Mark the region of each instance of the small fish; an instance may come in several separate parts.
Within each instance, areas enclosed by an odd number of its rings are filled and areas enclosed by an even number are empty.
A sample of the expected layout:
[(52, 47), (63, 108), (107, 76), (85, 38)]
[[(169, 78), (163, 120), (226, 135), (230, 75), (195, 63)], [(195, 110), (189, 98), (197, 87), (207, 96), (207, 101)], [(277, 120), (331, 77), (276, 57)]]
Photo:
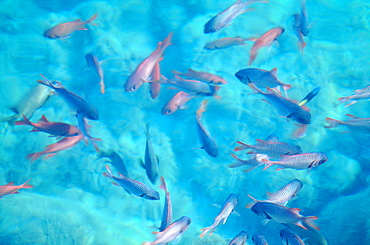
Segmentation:
[(150, 125), (148, 123), (146, 126), (146, 142), (145, 155), (145, 159), (144, 164), (142, 161), (142, 165), (145, 170), (148, 177), (152, 184), (155, 184), (158, 178), (158, 164), (159, 162), (158, 157), (155, 153), (150, 137), (149, 129)]
[(219, 76), (215, 75), (211, 73), (203, 72), (196, 71), (189, 68), (187, 73), (181, 73), (177, 71), (172, 71), (172, 73), (177, 75), (186, 77), (187, 78), (194, 79), (207, 83), (215, 84), (216, 85), (227, 84), (227, 81), (223, 78)]
[(203, 237), (209, 231), (210, 231), (209, 235), (211, 235), (217, 227), (217, 226), (221, 224), (225, 224), (230, 214), (234, 211), (235, 207), (237, 204), (238, 200), (238, 196), (234, 194), (230, 194), (223, 205), (219, 213), (215, 219), (213, 224), (209, 227), (207, 227), (200, 230), (203, 231), (200, 235), (200, 237)]
[(308, 35), (309, 31), (309, 27), (307, 14), (306, 7), (306, 0), (302, 0), (301, 3), (301, 13), (299, 14), (294, 14), (293, 16), (294, 20), (293, 29), (295, 33), (299, 40), (299, 41), (298, 45), (301, 52), (303, 55), (303, 50), (306, 46), (306, 42), (304, 41), (304, 37)]
[(122, 173), (122, 175), (123, 175), (129, 178), (129, 175), (127, 169), (123, 160), (120, 156), (119, 154), (112, 150), (110, 150), (106, 152), (102, 151), (99, 152), (98, 159), (103, 158), (108, 158), (110, 159), (110, 163), (116, 168), (117, 172)]
[(90, 141), (97, 152), (99, 152), (99, 148), (95, 141), (101, 141), (101, 139), (99, 138), (95, 138), (91, 136), (88, 132), (87, 127), (88, 127), (86, 118), (85, 118), (83, 113), (77, 113), (76, 118), (77, 116), (78, 126), (78, 127), (83, 136), (86, 143), (86, 145), (88, 141)]
[(185, 232), (188, 228), (192, 220), (188, 217), (184, 216), (174, 222), (170, 225), (164, 230), (160, 232), (154, 232), (152, 233), (157, 235), (157, 236), (156, 240), (152, 242), (144, 242), (143, 245), (151, 245), (164, 244), (172, 242), (175, 243), (173, 244), (178, 243), (181, 238), (183, 232)]
[(54, 136), (73, 136), (78, 135), (79, 131), (77, 127), (66, 123), (56, 122), (49, 122), (45, 116), (43, 114), (42, 116), (37, 123), (33, 123), (27, 119), (28, 118), (23, 115), (23, 120), (17, 121), (16, 120), (15, 125), (26, 125), (33, 126), (33, 128), (30, 132), (44, 132), (50, 134)]
[(255, 0), (245, 1), (241, 0), (237, 0), (235, 3), (220, 13), (213, 17), (205, 24), (204, 29), (204, 33), (207, 34), (216, 32), (225, 27), (231, 24), (234, 19), (239, 15), (246, 12), (253, 10), (253, 9), (248, 8), (249, 5), (255, 2), (269, 2), (267, 1)]
[(260, 202), (268, 202), (277, 204), (285, 206), (288, 202), (290, 200), (297, 195), (297, 194), (301, 189), (303, 185), (303, 184), (300, 180), (296, 179), (294, 179), (294, 180), (290, 182), (281, 188), (281, 189), (274, 193), (267, 192), (267, 196), (268, 196), (267, 200), (258, 200), (249, 195), (248, 196), (254, 201), (251, 203), (246, 205), (246, 209), (252, 207), (255, 203)]
[(87, 62), (87, 66), (90, 68), (93, 68), (97, 75), (99, 76), (100, 80), (99, 82), (100, 88), (101, 93), (104, 94), (105, 92), (104, 73), (101, 65), (103, 61), (99, 61), (97, 57), (91, 53), (88, 54), (84, 56)]
[(370, 118), (361, 118), (354, 116), (350, 114), (345, 114), (349, 117), (353, 119), (346, 121), (342, 121), (326, 117), (326, 121), (329, 125), (330, 126), (325, 126), (325, 128), (332, 128), (340, 126), (344, 126), (348, 128), (350, 130), (342, 133), (352, 132), (355, 133), (359, 133), (370, 134)]
[(165, 199), (162, 217), (161, 224), (159, 231), (163, 231), (171, 224), (172, 220), (172, 205), (170, 199), (170, 193), (168, 192), (167, 185), (163, 177), (160, 177), (161, 184), (160, 187), (165, 193)]
[(291, 88), (291, 85), (281, 82), (277, 77), (277, 69), (275, 68), (270, 71), (254, 68), (247, 68), (245, 69), (239, 70), (235, 75), (241, 82), (247, 85), (250, 83), (252, 83), (257, 87), (261, 89), (265, 89), (267, 87), (274, 88), (276, 87), (280, 87), (285, 91)]
[(260, 166), (266, 164), (261, 160), (264, 159), (269, 159), (269, 156), (264, 154), (255, 154), (253, 158), (248, 160), (243, 160), (239, 158), (234, 154), (231, 154), (233, 158), (238, 162), (236, 163), (228, 166), (231, 168), (233, 168), (243, 166), (250, 166), (252, 167), (243, 171), (245, 172), (249, 172)]
[(288, 99), (283, 97), (275, 92), (269, 88), (266, 88), (268, 92), (264, 92), (259, 89), (254, 85), (250, 83), (249, 86), (255, 91), (260, 94), (264, 96), (267, 102), (276, 108), (280, 115), (293, 120), (300, 124), (298, 130), (296, 130), (295, 135), (297, 137), (304, 137), (307, 127), (311, 122), (311, 114), (306, 110), (301, 107), (296, 103)]
[(337, 105), (333, 107), (335, 107), (342, 103), (346, 102), (350, 102), (344, 107), (347, 107), (356, 103), (360, 100), (363, 99), (370, 99), (370, 85), (364, 88), (355, 90), (354, 94), (349, 96), (341, 97), (338, 100), (341, 102)]
[(304, 97), (298, 104), (300, 106), (302, 106), (306, 104), (314, 98), (319, 92), (321, 87), (319, 87), (321, 86), (317, 87)]
[(302, 148), (301, 150), (300, 146), (287, 143), (279, 141), (279, 139), (275, 137), (272, 141), (269, 135), (269, 137), (265, 140), (256, 139), (257, 143), (256, 145), (250, 145), (239, 141), (236, 143), (241, 144), (235, 148), (234, 151), (239, 151), (247, 149), (252, 149), (252, 152), (249, 152), (249, 154), (255, 154), (255, 153), (268, 155), (268, 157), (273, 159), (277, 159), (281, 157), (281, 155), (293, 155), (302, 153)]
[(51, 88), (55, 90), (67, 103), (70, 107), (76, 110), (77, 114), (81, 114), (85, 117), (92, 120), (98, 120), (99, 118), (99, 114), (96, 108), (85, 100), (79, 96), (68, 90), (59, 82), (56, 81), (52, 83), (48, 80), (42, 74), (43, 80), (38, 80), (39, 83)]
[(253, 243), (255, 245), (268, 245), (267, 241), (265, 239), (262, 235), (258, 234), (257, 234), (252, 237)]
[(30, 154), (25, 157), (31, 159), (31, 162), (39, 158), (44, 155), (47, 155), (43, 158), (46, 159), (50, 158), (58, 153), (58, 152), (69, 149), (77, 144), (83, 139), (83, 134), (79, 134), (75, 136), (65, 137), (59, 141), (53, 144), (46, 146), (46, 149), (43, 151)]
[(1, 199), (6, 195), (14, 194), (19, 193), (18, 190), (25, 188), (30, 188), (34, 187), (32, 185), (28, 185), (29, 180), (26, 181), (26, 182), (22, 184), (17, 186), (12, 182), (11, 182), (5, 185), (1, 186), (0, 187), (0, 199)]
[(275, 204), (267, 202), (258, 202), (250, 208), (252, 211), (259, 216), (265, 218), (264, 224), (265, 222), (266, 224), (269, 220), (273, 220), (279, 223), (286, 224), (293, 224), (298, 226), (306, 230), (305, 225), (309, 226), (319, 231), (319, 227), (312, 221), (319, 218), (315, 216), (303, 216), (299, 214), (300, 209), (294, 208), (288, 208), (288, 207)]
[(241, 231), (240, 233), (235, 236), (229, 244), (230, 245), (242, 245), (246, 244), (246, 242), (248, 238), (248, 233), (244, 231)]
[(263, 34), (261, 37), (257, 38), (250, 38), (249, 40), (253, 41), (255, 42), (252, 47), (250, 51), (250, 55), (249, 64), (248, 63), (249, 67), (255, 59), (259, 50), (264, 47), (270, 46), (271, 45), (273, 41), (277, 40), (277, 39), (284, 31), (284, 29), (280, 27), (278, 27), (270, 30)]
[(15, 107), (10, 109), (15, 113), (15, 114), (9, 117), (2, 119), (1, 122), (7, 122), (10, 124), (14, 124), (15, 121), (23, 115), (28, 119), (32, 119), (31, 118), (35, 111), (44, 105), (44, 104), (52, 94), (50, 89), (40, 84), (38, 84), (21, 99)]
[(81, 19), (78, 19), (74, 21), (65, 23), (59, 24), (49, 29), (44, 32), (44, 37), (46, 37), (52, 39), (56, 39), (69, 38), (74, 31), (81, 30), (89, 30), (84, 26), (87, 24), (92, 24), (94, 23), (90, 23), (95, 20), (98, 14), (96, 12), (96, 14), (92, 16), (89, 20), (85, 21), (81, 21)]
[(160, 198), (159, 193), (146, 185), (140, 182), (130, 179), (123, 175), (119, 173), (119, 177), (113, 176), (113, 175), (108, 165), (106, 165), (106, 170), (107, 168), (108, 173), (103, 173), (103, 175), (109, 178), (111, 178), (115, 181), (117, 181), (112, 184), (119, 186), (123, 188), (128, 192), (140, 197), (150, 200), (160, 200)]
[(280, 235), (282, 240), (282, 243), (285, 245), (304, 245), (304, 243), (298, 236), (288, 229), (285, 229), (280, 231)]
[(183, 109), (185, 108), (184, 105), (190, 100), (195, 97), (185, 92), (181, 91), (180, 91), (172, 98), (162, 107), (162, 113), (163, 115), (167, 115), (171, 114), (175, 112), (179, 109)]
[(212, 41), (205, 44), (204, 49), (209, 50), (224, 49), (232, 46), (239, 45), (245, 45), (245, 43), (243, 43), (249, 39), (244, 39), (239, 36), (237, 37), (233, 37), (223, 38)]
[(201, 145), (201, 149), (204, 149), (209, 155), (213, 157), (217, 157), (218, 155), (218, 147), (216, 142), (212, 137), (208, 131), (204, 126), (201, 121), (202, 115), (206, 110), (206, 108), (208, 103), (205, 99), (204, 101), (202, 101), (196, 113), (196, 117), (198, 132), (199, 138)]
[(126, 92), (131, 92), (137, 90), (144, 82), (148, 82), (153, 69), (154, 69), (155, 65), (163, 58), (163, 54), (165, 50), (168, 46), (172, 45), (171, 40), (173, 35), (172, 31), (163, 41), (158, 43), (157, 47), (145, 60), (141, 62), (131, 74), (128, 78), (124, 86)]
[(171, 84), (177, 87), (181, 90), (187, 93), (192, 95), (205, 96), (216, 96), (217, 91), (219, 90), (220, 86), (215, 86), (211, 84), (203, 82), (196, 80), (192, 80), (184, 79), (178, 76), (173, 77), (175, 78), (169, 79), (171, 80), (165, 79), (167, 83)]
[(275, 170), (280, 170), (286, 168), (290, 168), (299, 170), (308, 169), (310, 169), (319, 166), (324, 163), (328, 160), (327, 156), (323, 153), (320, 153), (314, 152), (312, 153), (307, 153), (292, 155), (290, 156), (286, 155), (282, 156), (280, 160), (278, 161), (262, 160), (266, 165), (266, 167), (262, 170), (265, 170), (270, 167), (274, 165), (278, 165), (281, 167)]
[(151, 73), (150, 78), (150, 91), (151, 97), (152, 99), (156, 99), (158, 96), (160, 92), (161, 84), (159, 81), (161, 80), (160, 67), (159, 62), (157, 62), (154, 67)]

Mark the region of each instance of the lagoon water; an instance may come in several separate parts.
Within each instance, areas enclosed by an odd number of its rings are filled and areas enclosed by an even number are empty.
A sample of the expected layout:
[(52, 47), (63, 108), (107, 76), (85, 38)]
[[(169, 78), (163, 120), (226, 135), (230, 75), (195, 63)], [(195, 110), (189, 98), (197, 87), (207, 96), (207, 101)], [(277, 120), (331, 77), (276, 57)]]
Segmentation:
[[(1, 124), (0, 165), (0, 186), (12, 182), (18, 185), (29, 179), (33, 188), (20, 190), (20, 194), (6, 196), (0, 200), (0, 244), (22, 244), (135, 245), (156, 239), (151, 233), (160, 225), (164, 196), (157, 180), (156, 186), (151, 184), (140, 162), (144, 157), (146, 137), (146, 124), (150, 124), (151, 141), (159, 160), (159, 175), (165, 177), (171, 195), (174, 221), (183, 216), (189, 216), (193, 221), (179, 243), (183, 245), (226, 244), (243, 229), (249, 233), (248, 244), (252, 244), (251, 237), (255, 234), (262, 234), (270, 244), (281, 244), (279, 233), (285, 226), (271, 220), (266, 226), (261, 224), (262, 219), (244, 206), (251, 201), (247, 194), (263, 200), (266, 191), (274, 192), (293, 179), (303, 181), (303, 188), (287, 206), (301, 209), (300, 214), (318, 216), (319, 233), (294, 227), (295, 231), (311, 245), (326, 244), (370, 244), (369, 136), (361, 133), (341, 133), (345, 128), (325, 129), (325, 117), (346, 120), (346, 114), (369, 118), (368, 103), (365, 99), (350, 107), (336, 106), (338, 99), (368, 85), (370, 61), (370, 5), (368, 1), (309, 0), (306, 5), (311, 28), (303, 56), (298, 49), (298, 40), (292, 28), (292, 14), (300, 12), (300, 1), (272, 0), (267, 3), (253, 3), (254, 10), (238, 16), (232, 24), (213, 34), (203, 34), (204, 24), (212, 17), (232, 4), (234, 0), (105, 0), (0, 0), (0, 116), (5, 118), (14, 114), (9, 108), (13, 107), (34, 87), (41, 73), (50, 79), (61, 81), (65, 87), (89, 101), (99, 110), (99, 121), (89, 121), (91, 135), (103, 140), (97, 143), (102, 151), (114, 150), (123, 158), (131, 178), (149, 185), (160, 193), (161, 201), (151, 201), (129, 194), (101, 174), (106, 172), (104, 159), (100, 159), (92, 146), (83, 142), (48, 159), (41, 159), (31, 162), (25, 155), (43, 150), (46, 145), (55, 143), (57, 139), (38, 132), (29, 133), (31, 126), (13, 126), (5, 122)], [(184, 72), (189, 68), (219, 75), (229, 82), (219, 90), (220, 99), (208, 97), (209, 106), (201, 119), (219, 145), (219, 155), (216, 159), (201, 150), (196, 126), (195, 113), (203, 98), (199, 97), (189, 101), (187, 108), (170, 115), (161, 115), (161, 108), (177, 91), (164, 84), (157, 100), (150, 99), (148, 83), (132, 93), (125, 92), (123, 87), (127, 78), (140, 62), (147, 57), (170, 32), (173, 32), (172, 45), (166, 49), (160, 72), (170, 78), (173, 70)], [(253, 91), (234, 76), (238, 70), (247, 68), (251, 43), (213, 51), (203, 49), (205, 43), (219, 38), (240, 36), (244, 38), (258, 37), (273, 27), (282, 27), (286, 30), (270, 48), (262, 48), (251, 67), (269, 70), (276, 68), (279, 79), (293, 87), (288, 91), (290, 99), (299, 100), (319, 85), (322, 91), (308, 105), (313, 119), (305, 137), (295, 140), (291, 135), (295, 128), (294, 122), (281, 118), (272, 106), (260, 100), (262, 96), (249, 94)], [(329, 161), (311, 171), (288, 169), (277, 171), (272, 167), (265, 171), (260, 167), (248, 173), (243, 172), (243, 168), (229, 168), (237, 140), (254, 145), (256, 139), (265, 139), (271, 134), (276, 134), (282, 141), (299, 145), (304, 152), (325, 152)], [(44, 114), (50, 121), (63, 122), (77, 125), (75, 113), (60, 96), (54, 95), (32, 116), (31, 121), (36, 121)], [(49, 39), (43, 36), (44, 31), (58, 24), (79, 19), (86, 20), (95, 14), (99, 13), (93, 25), (87, 25), (88, 31), (75, 31), (69, 39)], [(221, 205), (231, 192), (239, 195), (239, 203), (225, 225), (220, 225), (211, 236), (199, 237), (200, 229), (211, 225), (219, 210), (214, 204)], [(106, 93), (101, 95), (96, 74), (87, 68), (84, 56), (92, 52), (101, 60), (105, 75)], [(237, 152), (238, 157), (245, 159), (251, 157), (243, 152)]]

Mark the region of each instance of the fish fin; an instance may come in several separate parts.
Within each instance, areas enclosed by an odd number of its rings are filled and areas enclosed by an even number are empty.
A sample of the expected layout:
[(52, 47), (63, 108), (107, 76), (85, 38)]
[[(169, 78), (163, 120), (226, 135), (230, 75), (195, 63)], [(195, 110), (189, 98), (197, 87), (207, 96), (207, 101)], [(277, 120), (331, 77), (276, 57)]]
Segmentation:
[(293, 134), (294, 137), (297, 138), (301, 138), (305, 136), (306, 134), (307, 129), (308, 125), (306, 124), (300, 124)]
[(261, 164), (256, 166), (255, 166), (248, 169), (243, 170), (243, 172), (246, 172), (247, 173), (255, 169), (261, 165), (263, 164)]
[(256, 199), (255, 198), (248, 194), (247, 195), (254, 201), (252, 202), (247, 204), (245, 207), (246, 208), (250, 209), (252, 206), (258, 202), (260, 201)]
[(265, 225), (271, 220), (267, 218), (263, 220), (262, 221), (261, 223), (263, 224), (261, 225)]
[(205, 113), (208, 103), (208, 101), (207, 100), (203, 100), (200, 105), (197, 111), (196, 112), (197, 116), (201, 117), (199, 116), (201, 116), (204, 111)]
[(177, 236), (176, 237), (171, 243), (173, 244), (177, 244), (181, 241), (182, 235), (181, 233)]
[(22, 114), (23, 120), (17, 121), (14, 122), (15, 125), (28, 125), (32, 126), (32, 122), (31, 122), (23, 115)]
[(144, 162), (140, 157), (139, 161), (141, 166), (145, 169), (145, 163)]
[(49, 122), (47, 118), (46, 119), (45, 115), (41, 115), (43, 116), (39, 119), (39, 122), (45, 122), (45, 123)]
[(14, 182), (10, 182), (5, 185), (6, 186), (14, 186)]
[(82, 26), (77, 29), (78, 30), (88, 30), (86, 27)]
[(263, 169), (263, 171), (276, 164), (279, 164), (277, 162), (273, 162), (269, 160), (266, 159), (262, 159), (262, 162), (266, 165)]
[(268, 136), (266, 140), (266, 141), (275, 142), (280, 142), (279, 137), (276, 135), (272, 134)]
[(26, 181), (22, 184), (21, 183), (21, 188), (33, 188), (34, 186), (28, 184), (28, 182), (31, 180), (29, 179)]
[(241, 145), (236, 147), (235, 146), (234, 151), (239, 151), (244, 150), (250, 148), (252, 148), (252, 146), (239, 141), (235, 142)]
[(15, 107), (10, 107), (9, 109), (15, 113), (18, 114), (19, 112), (17, 108)]
[(309, 217), (304, 217), (303, 219), (303, 223), (304, 223), (312, 228), (316, 230), (320, 230), (319, 226), (315, 223), (312, 221), (318, 219), (318, 217), (316, 216), (307, 216)]
[(306, 230), (308, 229), (303, 225), (301, 221), (296, 222), (298, 223), (293, 223), (296, 225)]
[(338, 120), (327, 117), (326, 116), (326, 121), (329, 125), (330, 126), (325, 126), (325, 128), (333, 128), (338, 126), (339, 125), (339, 121)]
[(296, 214), (299, 214), (300, 211), (302, 211), (298, 208), (290, 208), (291, 211)]
[(351, 114), (347, 114), (345, 115), (354, 119), (358, 119), (360, 118)]
[(45, 154), (44, 159), (45, 160), (50, 158), (56, 155), (57, 153), (56, 151), (55, 153), (51, 153)]
[(347, 107), (348, 107), (358, 102), (359, 101), (355, 100), (351, 102), (344, 106)]
[(159, 188), (165, 191), (166, 194), (168, 191), (166, 182), (164, 178), (165, 177), (160, 177), (161, 186), (160, 184)]

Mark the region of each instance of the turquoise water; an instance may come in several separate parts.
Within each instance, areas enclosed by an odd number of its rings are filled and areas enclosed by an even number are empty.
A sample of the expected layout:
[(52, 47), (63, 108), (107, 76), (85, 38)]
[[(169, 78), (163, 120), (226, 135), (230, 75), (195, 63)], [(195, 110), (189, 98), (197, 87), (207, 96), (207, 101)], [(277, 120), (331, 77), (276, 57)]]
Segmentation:
[[(301, 214), (319, 216), (316, 222), (321, 228), (320, 233), (329, 244), (370, 244), (370, 206), (368, 135), (343, 133), (341, 128), (325, 129), (325, 116), (344, 120), (348, 114), (369, 118), (366, 99), (350, 107), (336, 106), (339, 97), (350, 95), (355, 90), (367, 86), (369, 77), (370, 4), (366, 1), (307, 0), (310, 30), (303, 56), (298, 50), (298, 40), (292, 29), (292, 14), (300, 12), (299, 1), (271, 1), (267, 3), (253, 3), (255, 10), (238, 16), (231, 25), (213, 34), (203, 34), (204, 24), (212, 17), (231, 5), (233, 1), (214, 0), (162, 1), (155, 0), (93, 1), (0, 0), (0, 52), (1, 58), (0, 81), (0, 113), (2, 118), (13, 115), (11, 110), (37, 83), (40, 74), (62, 82), (65, 87), (91, 102), (99, 111), (100, 121), (89, 121), (91, 135), (103, 140), (97, 143), (102, 151), (114, 150), (123, 158), (131, 178), (147, 184), (160, 193), (161, 201), (151, 201), (128, 194), (101, 173), (106, 172), (104, 159), (97, 160), (97, 154), (91, 144), (87, 145), (83, 142), (48, 159), (41, 159), (31, 162), (25, 156), (57, 141), (43, 133), (29, 132), (32, 127), (1, 124), (0, 186), (12, 181), (18, 185), (29, 179), (33, 188), (20, 190), (20, 194), (6, 196), (0, 200), (0, 244), (139, 244), (156, 239), (151, 233), (160, 225), (164, 195), (158, 184), (151, 185), (140, 162), (144, 157), (146, 137), (146, 124), (150, 123), (151, 140), (159, 160), (159, 175), (165, 177), (171, 195), (174, 221), (183, 216), (189, 216), (193, 221), (178, 244), (226, 244), (243, 229), (250, 234), (248, 244), (252, 244), (251, 237), (258, 233), (264, 235), (269, 244), (281, 244), (279, 233), (285, 226), (271, 220), (265, 227), (261, 223), (262, 219), (244, 206), (251, 201), (246, 193), (263, 200), (266, 191), (276, 191), (288, 182), (296, 178), (303, 182), (303, 189), (287, 206), (301, 209)], [(209, 104), (202, 120), (219, 145), (219, 157), (213, 158), (200, 148), (194, 113), (203, 98), (199, 97), (190, 101), (185, 109), (170, 115), (161, 115), (161, 107), (177, 92), (163, 85), (158, 99), (150, 99), (147, 83), (135, 92), (124, 92), (123, 87), (127, 78), (140, 62), (145, 59), (170, 32), (174, 32), (171, 46), (167, 47), (161, 66), (161, 74), (170, 78), (174, 69), (185, 73), (187, 68), (218, 74), (229, 82), (219, 90), (220, 99), (207, 97)], [(233, 75), (239, 70), (247, 67), (252, 42), (220, 50), (211, 51), (202, 49), (205, 43), (219, 38), (241, 36), (245, 38), (258, 37), (268, 30), (280, 26), (286, 30), (271, 48), (262, 48), (251, 67), (270, 70), (276, 67), (279, 80), (292, 85), (288, 96), (298, 101), (317, 86), (322, 86), (319, 95), (308, 104), (313, 119), (305, 137), (298, 139), (290, 137), (296, 126), (279, 116), (273, 107), (261, 101), (261, 95), (250, 95), (251, 89), (238, 81)], [(230, 155), (239, 140), (253, 145), (256, 139), (264, 139), (271, 134), (278, 135), (281, 141), (299, 145), (304, 152), (325, 152), (329, 158), (328, 162), (308, 172), (289, 169), (275, 171), (275, 166), (263, 172), (261, 167), (245, 174), (240, 167), (232, 169), (227, 166), (235, 161)], [(31, 121), (36, 121), (44, 114), (49, 120), (77, 125), (75, 113), (59, 95), (53, 95), (32, 117)], [(44, 31), (58, 24), (81, 18), (86, 20), (97, 13), (96, 25), (87, 25), (88, 31), (75, 31), (70, 38), (54, 40), (43, 37)], [(212, 235), (199, 238), (200, 229), (212, 224), (219, 211), (213, 204), (221, 205), (231, 192), (240, 196), (236, 211), (239, 215), (232, 214), (225, 225), (220, 225)], [(96, 74), (86, 66), (85, 55), (92, 52), (101, 60), (105, 75), (106, 93), (101, 95)], [(295, 229), (302, 237), (310, 236), (306, 244), (325, 244), (302, 231)], [(243, 160), (249, 157), (243, 153), (237, 153)]]

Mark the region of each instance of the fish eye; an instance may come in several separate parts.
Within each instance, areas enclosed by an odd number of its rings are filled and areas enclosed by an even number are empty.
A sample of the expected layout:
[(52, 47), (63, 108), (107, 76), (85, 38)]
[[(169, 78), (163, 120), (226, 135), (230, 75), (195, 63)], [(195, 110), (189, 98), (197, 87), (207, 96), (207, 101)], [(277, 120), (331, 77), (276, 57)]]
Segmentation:
[(135, 91), (137, 89), (137, 85), (135, 85), (129, 89), (131, 90), (129, 91)]
[(214, 28), (209, 29), (213, 32), (216, 32), (216, 29)]
[(167, 114), (171, 114), (172, 110), (170, 109), (168, 109), (164, 112)]

